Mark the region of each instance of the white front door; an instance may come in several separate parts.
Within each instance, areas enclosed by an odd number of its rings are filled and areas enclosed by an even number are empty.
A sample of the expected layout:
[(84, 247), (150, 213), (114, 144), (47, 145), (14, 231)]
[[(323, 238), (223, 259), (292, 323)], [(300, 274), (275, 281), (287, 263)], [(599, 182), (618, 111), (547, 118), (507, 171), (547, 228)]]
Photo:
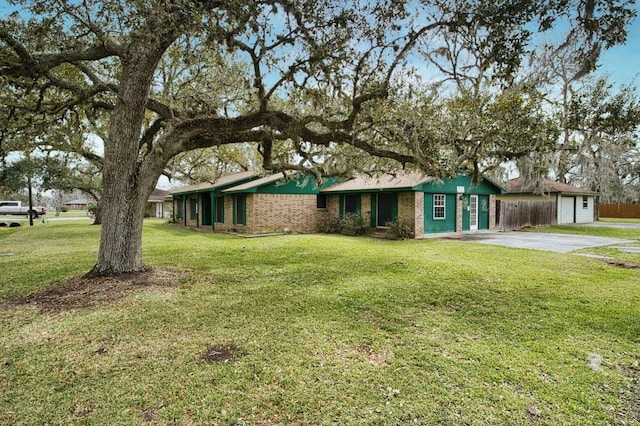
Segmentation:
[(163, 203), (156, 203), (156, 213), (155, 217), (158, 218), (162, 218), (163, 216)]
[(476, 195), (471, 195), (470, 198), (470, 210), (469, 208), (470, 214), (470, 231), (477, 231), (478, 229), (478, 196)]

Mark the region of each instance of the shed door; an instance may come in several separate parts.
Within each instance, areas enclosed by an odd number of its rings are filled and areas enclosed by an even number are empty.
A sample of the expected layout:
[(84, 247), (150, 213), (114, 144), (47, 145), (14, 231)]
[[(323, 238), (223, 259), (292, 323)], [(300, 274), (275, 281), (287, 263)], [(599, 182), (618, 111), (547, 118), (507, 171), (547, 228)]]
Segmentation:
[(571, 223), (575, 223), (575, 197), (561, 197), (561, 212), (560, 223), (562, 224)]
[(478, 231), (478, 195), (470, 195), (470, 204), (469, 208), (470, 216), (470, 231)]

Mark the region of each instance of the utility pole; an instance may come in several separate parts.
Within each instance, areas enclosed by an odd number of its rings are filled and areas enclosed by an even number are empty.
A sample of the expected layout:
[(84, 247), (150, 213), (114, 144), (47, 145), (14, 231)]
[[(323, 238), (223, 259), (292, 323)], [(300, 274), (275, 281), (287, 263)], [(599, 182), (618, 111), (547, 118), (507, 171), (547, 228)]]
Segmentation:
[(29, 217), (29, 224), (31, 227), (34, 225), (33, 220), (33, 205), (32, 188), (31, 171), (29, 171), (28, 182), (28, 187), (29, 207), (28, 215)]

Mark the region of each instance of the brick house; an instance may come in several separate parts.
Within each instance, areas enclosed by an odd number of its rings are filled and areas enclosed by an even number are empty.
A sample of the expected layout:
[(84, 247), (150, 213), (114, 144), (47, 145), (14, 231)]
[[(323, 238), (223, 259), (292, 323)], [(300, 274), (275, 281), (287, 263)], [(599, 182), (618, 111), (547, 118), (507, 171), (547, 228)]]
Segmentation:
[(173, 221), (184, 226), (214, 230), (225, 223), (225, 217), (231, 217), (230, 213), (225, 214), (230, 203), (222, 193), (223, 190), (259, 178), (256, 172), (241, 172), (220, 177), (213, 183), (202, 183), (176, 189), (171, 192), (173, 207)]
[[(281, 173), (261, 177), (254, 172), (243, 172), (221, 177), (216, 182), (196, 185), (178, 189), (172, 192), (174, 207), (174, 221), (186, 226), (219, 231), (233, 231), (243, 233), (281, 232), (286, 228), (296, 232), (305, 231), (311, 232), (316, 230), (319, 218), (325, 210), (318, 205), (320, 188), (313, 177), (306, 175), (295, 175), (287, 178)], [(333, 180), (327, 180), (325, 186), (337, 182)]]
[(286, 178), (281, 172), (223, 190), (225, 201), (225, 221), (216, 229), (232, 229), (238, 232), (256, 233), (273, 232), (280, 232), (284, 230), (313, 232), (317, 229), (320, 218), (326, 209), (322, 203), (324, 196), (320, 195), (321, 188), (335, 183), (336, 179), (329, 179), (320, 188), (313, 176), (301, 174)]
[(300, 174), (286, 178), (282, 173), (261, 177), (250, 171), (222, 177), (212, 184), (201, 184), (172, 191), (175, 222), (187, 226), (220, 231), (232, 231), (244, 233), (282, 232), (285, 228), (295, 232), (316, 230), (323, 214), (341, 215), (357, 212), (371, 229), (386, 228), (389, 222), (400, 220), (409, 224), (418, 238), (426, 234), (449, 233), (493, 229), (495, 222), (495, 195), (504, 191), (500, 186), (485, 178), (476, 185), (472, 185), (470, 176), (462, 175), (454, 179), (436, 180), (419, 173), (407, 173), (401, 172), (374, 177), (359, 177), (339, 183), (337, 179), (329, 179), (320, 188), (312, 176)]
[(321, 190), (327, 197), (327, 209), (330, 214), (341, 215), (348, 213), (358, 213), (371, 228), (386, 228), (389, 222), (402, 221), (411, 226), (417, 238), (430, 234), (462, 232), (493, 229), (495, 225), (495, 196), (505, 191), (500, 186), (485, 177), (476, 185), (472, 185), (471, 177), (462, 174), (456, 178), (439, 180), (425, 176), (418, 172), (399, 172), (375, 177), (359, 177)]

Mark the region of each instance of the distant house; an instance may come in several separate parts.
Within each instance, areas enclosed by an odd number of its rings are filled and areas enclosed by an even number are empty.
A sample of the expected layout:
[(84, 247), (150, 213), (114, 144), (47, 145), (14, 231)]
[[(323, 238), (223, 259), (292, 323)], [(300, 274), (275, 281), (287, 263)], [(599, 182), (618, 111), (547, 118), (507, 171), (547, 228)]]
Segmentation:
[(588, 223), (593, 222), (598, 193), (582, 188), (545, 179), (539, 189), (533, 184), (528, 184), (521, 178), (509, 180), (506, 185), (507, 193), (499, 195), (497, 199), (497, 228), (503, 230), (509, 230), (532, 226), (547, 226), (559, 224)]
[(91, 202), (91, 201), (84, 199), (76, 199), (78, 200), (73, 200), (65, 203), (65, 205), (68, 209), (75, 210), (86, 210)]
[(486, 178), (474, 185), (469, 175), (461, 175), (456, 178), (439, 180), (424, 175), (418, 172), (399, 172), (378, 177), (359, 177), (321, 190), (321, 194), (328, 196), (326, 202), (328, 211), (334, 214), (356, 213), (361, 215), (366, 223), (372, 228), (386, 228), (390, 222), (402, 221), (412, 226), (416, 238), (431, 234), (463, 232), (494, 229), (495, 206), (494, 197), (504, 191), (499, 185)]
[(152, 191), (152, 192), (147, 202), (145, 213), (145, 217), (162, 218), (170, 218), (172, 204), (170, 196), (169, 198), (170, 191), (157, 188)]

